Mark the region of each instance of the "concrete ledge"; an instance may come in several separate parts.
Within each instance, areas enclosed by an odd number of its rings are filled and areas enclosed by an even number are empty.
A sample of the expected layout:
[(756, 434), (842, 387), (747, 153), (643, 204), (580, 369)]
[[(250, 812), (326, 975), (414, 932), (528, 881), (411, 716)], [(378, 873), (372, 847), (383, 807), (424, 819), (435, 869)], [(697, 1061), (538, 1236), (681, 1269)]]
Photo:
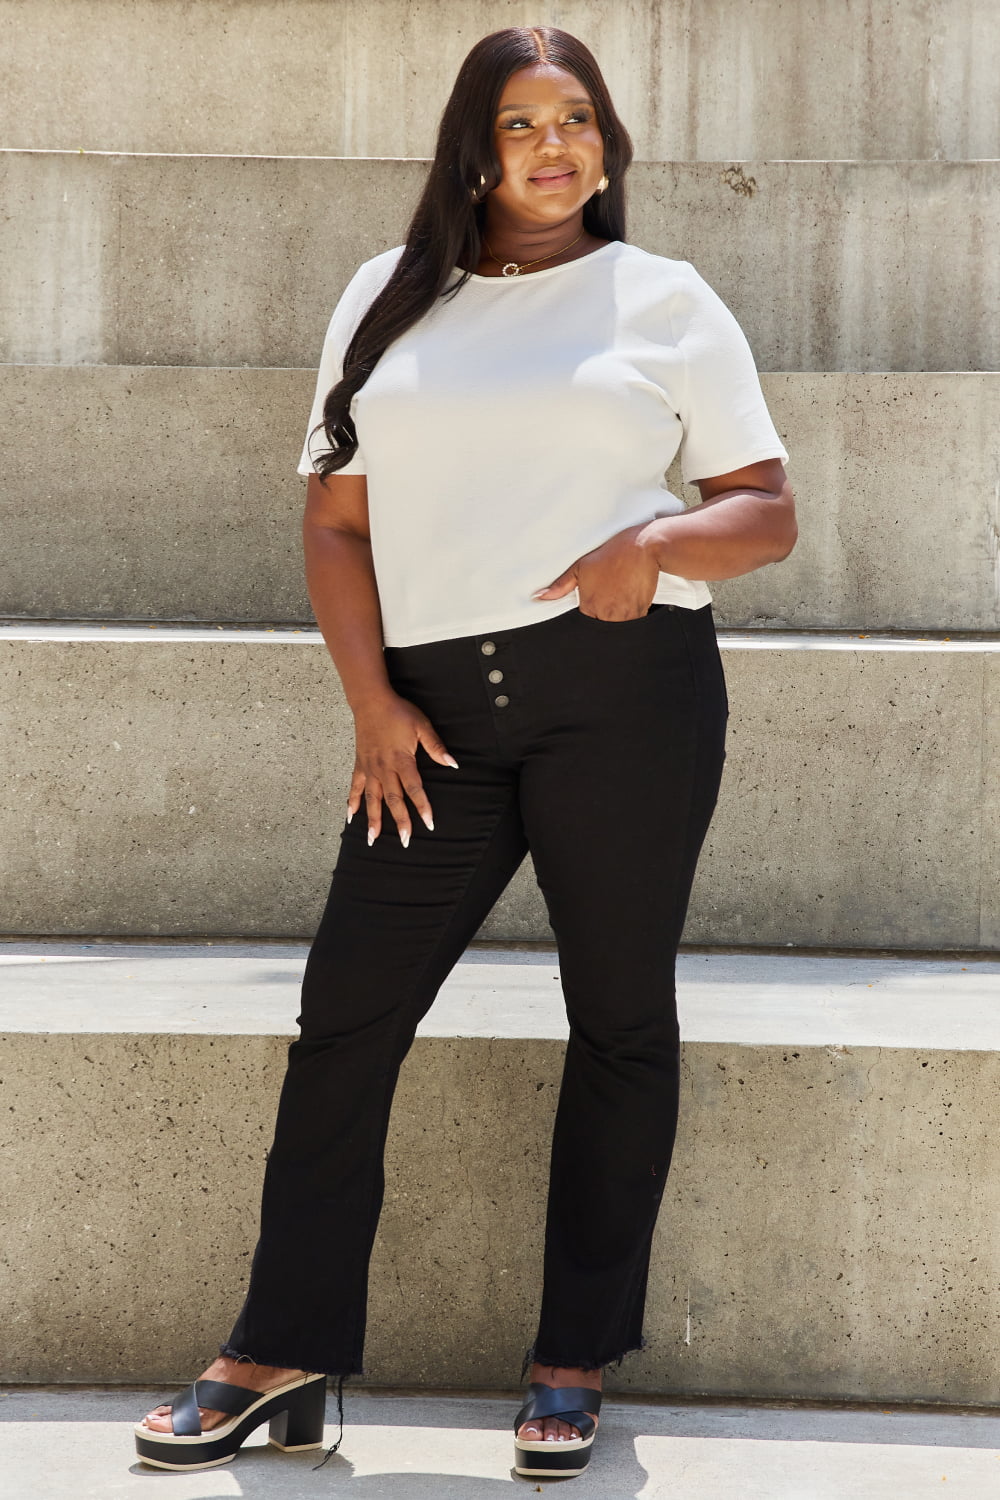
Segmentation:
[[(0, 814), (3, 901), (0, 932), (308, 935), (315, 929), (335, 858), (353, 755), (353, 723), (316, 631), (21, 625), (0, 629), (0, 680), (6, 711), (0, 726), (0, 755), (8, 769), (8, 796)], [(1000, 806), (994, 792), (1000, 767), (1000, 641), (747, 633), (722, 635), (732, 710), (727, 769), (719, 809), (701, 861), (686, 932), (689, 943), (988, 950), (1000, 947)], [(528, 860), (495, 908), (482, 936), (518, 940), (551, 936)]]
[[(4, 146), (385, 157), (430, 155), (439, 116), (460, 63), (473, 41), (504, 24), (532, 24), (540, 15), (524, 5), (498, 7), (487, 0), (379, 1), (377, 7), (284, 0), (218, 0), (194, 7), (174, 0), (6, 0), (0, 8), (0, 43), (8, 108)], [(696, 8), (643, 0), (622, 8), (588, 0), (563, 0), (557, 22), (593, 48), (641, 159), (992, 157), (1000, 126), (995, 80), (1000, 68), (1000, 30), (990, 0), (923, 0), (903, 8), (889, 0), (843, 0), (837, 4), (700, 0)], [(302, 37), (315, 39), (308, 68), (302, 67)]]
[[(0, 614), (36, 617), (312, 621), (303, 579), (300, 533), (304, 484), (295, 471), (314, 386), (313, 371), (149, 367), (0, 365), (0, 404), (10, 414), (0, 437), (0, 524), (6, 541), (0, 561)], [(801, 628), (1000, 630), (998, 473), (1000, 469), (1000, 374), (847, 373), (763, 375), (765, 395), (788, 450), (800, 517), (800, 541), (786, 562), (715, 586), (716, 615), (721, 625)], [(667, 483), (694, 503), (701, 497), (671, 469)]]
[[(1000, 1053), (981, 1046), (1000, 965), (688, 956), (679, 965), (684, 1077), (680, 1134), (657, 1232), (647, 1314), (648, 1349), (608, 1375), (614, 1391), (1000, 1404), (996, 1349), (1000, 1159), (993, 1122)], [(90, 949), (4, 944), (8, 995), (2, 1133), (4, 1240), (0, 1275), (7, 1302), (3, 1379), (186, 1382), (216, 1345), (237, 1310), (256, 1230), (259, 1188), (293, 1017), (302, 950), (241, 950), (234, 962), (287, 1004), (256, 1002), (274, 1018), (272, 1034), (229, 1027), (228, 1002), (195, 1033), (177, 1032), (178, 1015), (211, 998), (229, 957), (173, 948)], [(380, 1384), (509, 1387), (536, 1317), (544, 1198), (544, 1144), (550, 1133), (564, 1046), (553, 956), (473, 951), (456, 967), (404, 1067), (389, 1138), (386, 1203), (373, 1268), (367, 1376)], [(44, 1032), (70, 994), (78, 1007), (76, 1028)], [(904, 1041), (913, 1009), (922, 1016), (922, 1042)], [(174, 994), (155, 1027), (154, 988)], [(112, 1029), (120, 1007), (128, 1030)]]
[[(141, 156), (7, 151), (0, 153), (0, 187), (10, 208), (0, 227), (0, 257), (11, 269), (0, 285), (0, 359), (7, 362), (268, 366), (315, 366), (333, 302), (357, 264), (401, 240), (427, 171), (424, 161), (237, 157)], [(734, 309), (763, 370), (974, 370), (1000, 367), (1000, 259), (982, 253), (1000, 234), (1000, 162), (757, 162), (728, 167), (717, 163), (638, 163), (630, 174), (629, 239), (653, 252), (690, 260)]]
[[(676, 964), (682, 1035), (690, 1042), (754, 1046), (809, 1045), (992, 1051), (1000, 1040), (996, 1001), (1000, 990), (1000, 960), (974, 955), (948, 958), (800, 953), (711, 952), (683, 949)], [(196, 1035), (270, 1036), (295, 1032), (301, 980), (310, 943), (229, 939), (196, 942), (174, 939), (128, 941), (89, 937), (81, 939), (0, 939), (0, 1032), (41, 1034)], [(440, 1039), (517, 1037), (565, 1041), (568, 1035), (555, 947), (482, 943), (469, 947), (418, 1028), (419, 1037)]]

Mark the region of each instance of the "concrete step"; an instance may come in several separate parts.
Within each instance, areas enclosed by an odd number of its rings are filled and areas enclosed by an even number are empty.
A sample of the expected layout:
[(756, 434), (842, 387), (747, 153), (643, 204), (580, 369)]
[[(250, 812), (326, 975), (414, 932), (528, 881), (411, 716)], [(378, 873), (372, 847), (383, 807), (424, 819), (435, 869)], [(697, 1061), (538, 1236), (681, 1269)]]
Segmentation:
[[(0, 628), (0, 761), (8, 767), (6, 806), (0, 814), (4, 901), (0, 932), (307, 935), (315, 929), (334, 863), (354, 755), (353, 724), (319, 635), (307, 629), (24, 625)], [(725, 632), (721, 635), (732, 709), (727, 770), (720, 805), (702, 858), (687, 930), (688, 942), (970, 950), (1000, 948), (1000, 639)], [(489, 918), (481, 936), (519, 940), (550, 935), (528, 860)]]
[[(475, 40), (502, 25), (536, 21), (523, 6), (501, 12), (486, 0), (418, 6), (399, 0), (317, 7), (315, 0), (258, 0), (250, 7), (223, 0), (192, 6), (173, 0), (7, 0), (0, 11), (9, 110), (3, 144), (18, 147), (390, 157), (431, 155), (440, 113), (465, 53)], [(1000, 130), (996, 78), (1000, 69), (1000, 18), (991, 0), (928, 0), (902, 6), (892, 0), (756, 1), (702, 0), (696, 7), (641, 0), (626, 7), (569, 0), (559, 6), (559, 24), (592, 46), (641, 159), (838, 158), (962, 158), (995, 156)], [(306, 34), (314, 43), (306, 68), (300, 50)], [(53, 47), (53, 37), (72, 37), (72, 47)]]
[(4, 479), (0, 502), (0, 525), (6, 538), (0, 559), (0, 615), (85, 619), (165, 619), (313, 622), (303, 574), (301, 527), (305, 482), (296, 472), (315, 387), (314, 370), (117, 366), (7, 366), (0, 366), (0, 400), (9, 416), (0, 435)]
[[(314, 366), (334, 299), (359, 263), (401, 240), (427, 170), (423, 161), (183, 156), (141, 156), (9, 151), (0, 153), (0, 178), (8, 211), (0, 227), (0, 258), (10, 270), (0, 283), (0, 358), (7, 363)], [(716, 163), (639, 162), (630, 176), (629, 239), (657, 253), (690, 260), (734, 308), (763, 370), (974, 370), (1000, 367), (1000, 258), (982, 253), (1000, 234), (1000, 160), (973, 162), (748, 161), (734, 168)]]
[[(10, 414), (0, 437), (0, 524), (6, 543), (0, 558), (0, 615), (44, 617), (311, 622), (301, 560), (300, 520), (304, 486), (295, 471), (314, 387), (313, 371), (97, 366), (0, 366), (0, 406)], [(761, 383), (788, 450), (800, 517), (800, 543), (786, 562), (714, 586), (717, 619), (724, 625), (805, 629), (1000, 630), (998, 470), (1000, 466), (1000, 376), (996, 373), (849, 373), (765, 373)], [(667, 478), (672, 490), (697, 503), (699, 492), (683, 486), (675, 466)]]
[[(680, 1130), (654, 1246), (645, 1331), (649, 1346), (607, 1373), (611, 1392), (1000, 1405), (996, 1357), (1000, 1153), (993, 1121), (1000, 1076), (1000, 962), (684, 953), (678, 966), (683, 1078)], [(78, 942), (0, 943), (5, 1106), (0, 1116), (6, 1307), (1, 1379), (187, 1383), (226, 1333), (240, 1302), (256, 1231), (261, 1176), (297, 1003), (305, 945), (84, 944)], [(406, 1060), (394, 1106), (386, 1163), (387, 1193), (372, 1269), (366, 1376), (377, 1384), (496, 1388), (513, 1385), (537, 1316), (547, 1153), (567, 1033), (554, 952), (472, 948), (454, 968)]]
[[(824, 1500), (938, 1500), (943, 1480), (966, 1500), (993, 1500), (998, 1452), (995, 1414), (905, 1408), (811, 1407), (802, 1405), (639, 1401), (618, 1398), (602, 1405), (600, 1438), (587, 1471), (574, 1481), (577, 1500), (673, 1500)], [(318, 1480), (311, 1474), (319, 1454), (284, 1455), (267, 1446), (265, 1429), (249, 1438), (232, 1469), (213, 1470), (213, 1494), (265, 1494), (275, 1500), (307, 1500), (319, 1494), (388, 1500), (495, 1500), (497, 1482), (512, 1482), (510, 1427), (522, 1395), (434, 1394), (360, 1390), (346, 1386), (345, 1440)], [(146, 1496), (151, 1470), (128, 1464), (133, 1423), (165, 1395), (159, 1388), (117, 1390), (66, 1388), (3, 1392), (5, 1467), (14, 1498), (98, 1500)], [(169, 1487), (187, 1498), (208, 1493), (203, 1475), (174, 1476)], [(333, 1394), (328, 1397), (325, 1443), (332, 1444), (340, 1431)]]

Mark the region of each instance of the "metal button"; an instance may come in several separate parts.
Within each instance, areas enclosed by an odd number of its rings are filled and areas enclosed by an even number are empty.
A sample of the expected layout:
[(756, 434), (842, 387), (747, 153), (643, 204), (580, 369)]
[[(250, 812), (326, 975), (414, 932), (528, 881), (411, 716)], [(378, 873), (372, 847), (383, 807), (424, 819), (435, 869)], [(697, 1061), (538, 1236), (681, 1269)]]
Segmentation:
[(497, 706), (504, 707), (508, 705), (510, 700), (507, 695), (502, 694), (497, 696), (494, 700)]
[(494, 654), (496, 650), (496, 644), (492, 641), (488, 640), (482, 643), (481, 648), (482, 653), (488, 656)]
[(503, 672), (498, 669), (494, 669), (489, 672), (488, 676), (491, 683), (498, 683), (502, 681), (504, 676)]

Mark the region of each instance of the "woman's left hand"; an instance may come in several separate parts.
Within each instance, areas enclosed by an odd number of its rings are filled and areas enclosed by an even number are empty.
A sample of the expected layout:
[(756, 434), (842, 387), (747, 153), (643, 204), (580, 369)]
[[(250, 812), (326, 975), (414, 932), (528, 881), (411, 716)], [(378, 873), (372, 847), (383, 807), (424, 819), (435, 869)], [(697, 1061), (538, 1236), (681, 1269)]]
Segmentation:
[(534, 592), (531, 597), (540, 600), (552, 600), (562, 597), (578, 587), (580, 612), (603, 620), (622, 621), (641, 617), (647, 613), (658, 583), (659, 567), (653, 554), (639, 545), (638, 538), (646, 528), (645, 522), (617, 533), (598, 547), (583, 555), (550, 584)]

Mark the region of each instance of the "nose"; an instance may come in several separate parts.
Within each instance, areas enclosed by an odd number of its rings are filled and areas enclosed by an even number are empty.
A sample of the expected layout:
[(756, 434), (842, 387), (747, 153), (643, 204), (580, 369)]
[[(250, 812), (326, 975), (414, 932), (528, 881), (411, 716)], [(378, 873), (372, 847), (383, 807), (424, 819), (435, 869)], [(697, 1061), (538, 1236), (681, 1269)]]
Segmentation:
[(561, 151), (564, 147), (566, 138), (563, 129), (557, 120), (552, 120), (542, 127), (541, 148), (555, 147)]

